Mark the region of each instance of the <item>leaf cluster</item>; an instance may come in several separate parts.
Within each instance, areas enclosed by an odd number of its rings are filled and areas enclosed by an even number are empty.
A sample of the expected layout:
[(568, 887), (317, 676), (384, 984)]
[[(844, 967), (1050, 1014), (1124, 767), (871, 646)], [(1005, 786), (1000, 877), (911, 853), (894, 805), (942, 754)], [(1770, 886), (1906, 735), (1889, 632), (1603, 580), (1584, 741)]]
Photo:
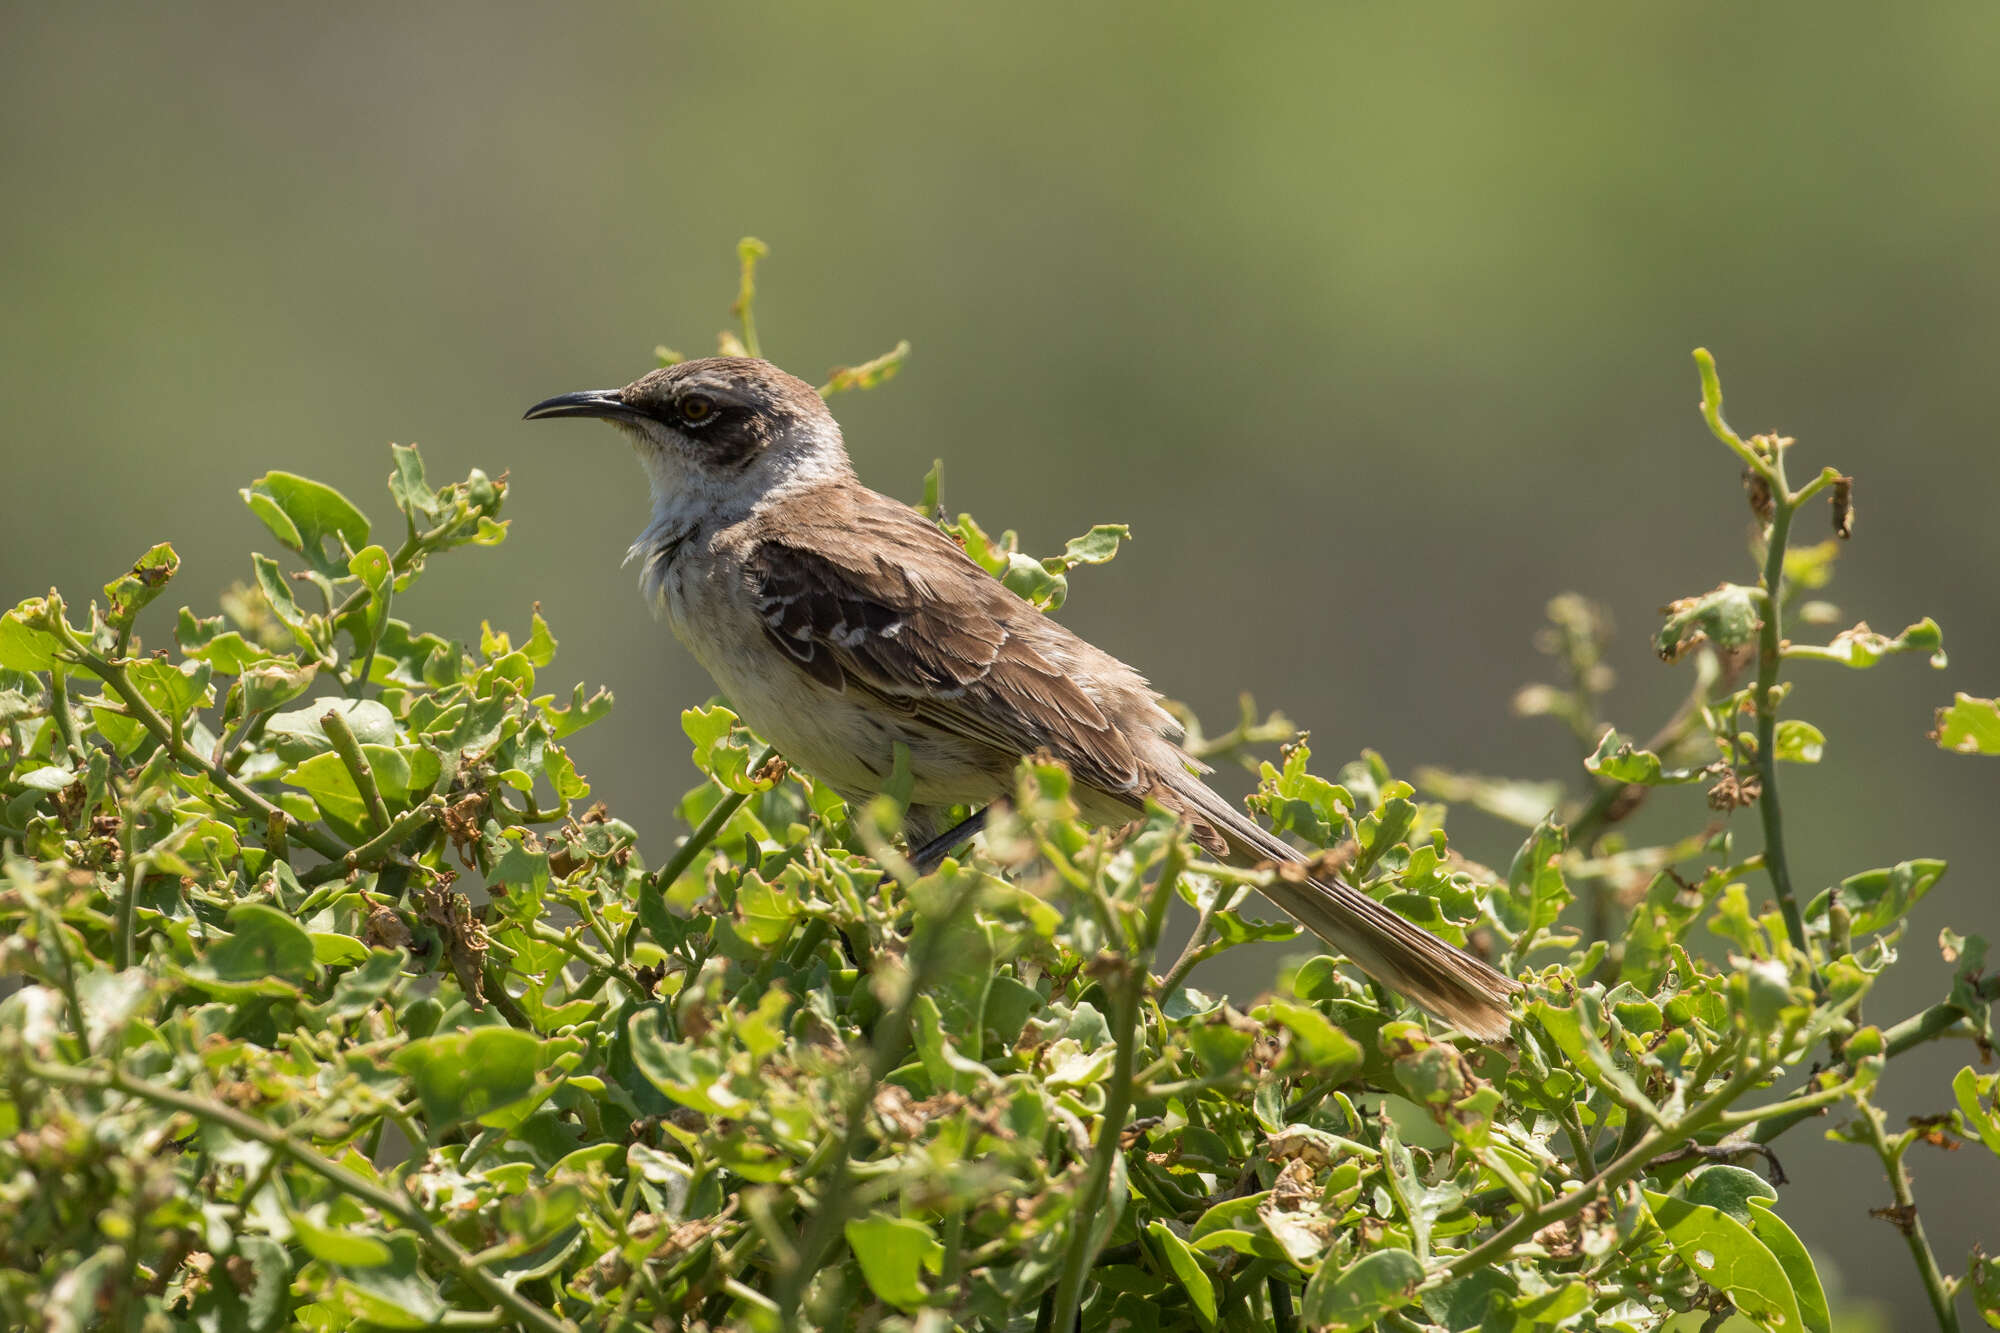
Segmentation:
[[(1694, 668), (1687, 704), (1645, 741), (1608, 729), (1601, 614), (1562, 598), (1547, 639), (1569, 679), (1522, 696), (1579, 735), (1573, 782), (1396, 774), (1374, 753), (1322, 775), (1305, 738), (1254, 710), (1201, 750), (1257, 763), (1256, 811), (1397, 911), (1529, 980), (1507, 1047), (1471, 1045), (1249, 906), (1269, 874), (1207, 863), (1160, 810), (1121, 830), (1084, 824), (1060, 766), (1029, 759), (977, 852), (919, 877), (902, 855), (894, 796), (853, 810), (711, 703), (682, 718), (701, 781), (676, 810), (690, 832), (663, 866), (647, 865), (632, 827), (596, 804), (566, 745), (612, 707), (607, 694), (549, 685), (558, 643), (540, 611), (461, 643), (400, 618), (396, 604), (434, 557), (503, 540), (504, 477), (431, 487), (415, 449), (393, 451), (393, 539), (330, 487), (272, 471), (241, 494), (280, 546), (208, 616), (183, 609), (161, 650), (140, 641), (137, 619), (178, 570), (171, 547), (154, 547), (80, 610), (52, 591), (0, 616), (0, 961), (13, 989), (0, 1004), (0, 1314), (9, 1324), (131, 1328), (524, 1328), (1657, 1329), (1688, 1311), (1788, 1330), (1832, 1327), (1822, 1283), (1781, 1202), (1773, 1140), (1834, 1107), (1891, 1172), (1894, 1216), (1945, 1315), (1958, 1292), (1924, 1242), (1902, 1155), (1933, 1139), (2000, 1153), (1994, 1079), (1968, 1064), (1922, 1128), (1892, 1133), (1872, 1099), (1903, 1050), (1951, 1038), (1990, 1056), (1995, 985), (1980, 938), (1947, 935), (1950, 991), (1927, 1011), (1883, 1023), (1863, 1008), (1942, 863), (1919, 858), (1852, 876), (1801, 905), (1784, 876), (1776, 765), (1822, 760), (1827, 734), (1786, 716), (1785, 663), (1937, 652), (1936, 626), (1796, 646), (1777, 632), (1794, 599), (1826, 585), (1831, 548), (1788, 549), (1790, 515), (1835, 481), (1786, 488), (1780, 439), (1734, 442), (1750, 472), (1763, 580), (1676, 604), (1658, 643)], [(1074, 568), (1111, 558), (1127, 531), (1105, 524), (1042, 561), (963, 516), (950, 526), (975, 561), (1052, 610)], [(1295, 940), (1300, 956), (1253, 1002), (1191, 986), (1191, 969), (1231, 948)], [(1700, 827), (1663, 845), (1628, 844), (1621, 820), (1663, 786), (1708, 783)], [(1450, 801), (1516, 820), (1525, 836), (1503, 872), (1466, 858), (1445, 834)], [(1989, 751), (1991, 702), (1961, 697), (1938, 720), (1945, 750)], [(1976, 1256), (1965, 1288), (1993, 1319), (2000, 1279)], [(752, 350), (755, 247), (744, 248), (740, 344)], [(1757, 808), (1764, 847), (1746, 855), (1727, 816)], [(1196, 920), (1180, 949), (1163, 944), (1176, 898)], [(835, 388), (879, 383), (894, 364), (862, 368)]]

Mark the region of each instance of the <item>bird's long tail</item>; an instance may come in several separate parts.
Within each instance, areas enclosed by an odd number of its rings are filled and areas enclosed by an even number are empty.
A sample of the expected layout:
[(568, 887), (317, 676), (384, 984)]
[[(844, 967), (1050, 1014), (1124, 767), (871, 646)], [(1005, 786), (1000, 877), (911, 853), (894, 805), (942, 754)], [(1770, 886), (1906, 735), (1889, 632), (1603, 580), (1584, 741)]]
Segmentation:
[[(1338, 878), (1277, 879), (1262, 890), (1276, 905), (1384, 985), (1406, 995), (1470, 1035), (1486, 1041), (1501, 1041), (1508, 1033), (1509, 998), (1520, 986), (1487, 964), (1445, 942)], [(1162, 783), (1154, 797), (1190, 820), (1196, 838), (1233, 865), (1253, 865), (1263, 862), (1304, 864), (1303, 855), (1262, 828), (1191, 774), (1175, 774)]]

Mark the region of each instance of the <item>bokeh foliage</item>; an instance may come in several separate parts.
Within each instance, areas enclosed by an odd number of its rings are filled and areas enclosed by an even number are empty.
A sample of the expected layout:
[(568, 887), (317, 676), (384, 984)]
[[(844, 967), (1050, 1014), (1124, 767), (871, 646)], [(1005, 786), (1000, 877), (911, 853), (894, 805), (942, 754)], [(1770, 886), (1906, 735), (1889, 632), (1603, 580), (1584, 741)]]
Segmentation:
[[(212, 617), (181, 610), (166, 648), (148, 649), (137, 625), (178, 569), (170, 546), (151, 549), (85, 610), (50, 592), (0, 618), (0, 909), (12, 992), (0, 1005), (0, 1309), (10, 1323), (68, 1328), (624, 1327), (1654, 1329), (1688, 1311), (1822, 1333), (1832, 1318), (1810, 1256), (1783, 1214), (1776, 1139), (1825, 1112), (1888, 1170), (1892, 1199), (1855, 1187), (1905, 1237), (1947, 1328), (1959, 1281), (1988, 1321), (2000, 1320), (2000, 1276), (1976, 1254), (1960, 1280), (1928, 1247), (1903, 1156), (1930, 1142), (2000, 1153), (1995, 1077), (1968, 1062), (1925, 1121), (1896, 1130), (1872, 1100), (1902, 1051), (1951, 1038), (1990, 1058), (1995, 994), (1981, 938), (1945, 933), (1950, 994), (1896, 1022), (1863, 1013), (1872, 983), (1897, 960), (1903, 919), (1945, 869), (1917, 856), (1806, 896), (1788, 882), (1778, 765), (1820, 762), (1839, 733), (1782, 713), (1791, 667), (1939, 652), (1935, 624), (1793, 644), (1785, 628), (1823, 621), (1837, 542), (1792, 544), (1791, 519), (1826, 500), (1840, 538), (1852, 531), (1851, 480), (1828, 468), (1794, 491), (1783, 473), (1790, 440), (1733, 435), (1704, 355), (1704, 415), (1746, 472), (1762, 575), (1671, 606), (1657, 646), (1692, 672), (1685, 706), (1643, 741), (1599, 717), (1601, 616), (1574, 597), (1553, 603), (1548, 643), (1568, 678), (1523, 696), (1579, 736), (1573, 782), (1523, 782), (1435, 772), (1402, 782), (1379, 755), (1318, 771), (1307, 739), (1252, 711), (1201, 752), (1258, 766), (1257, 811), (1403, 913), (1529, 981), (1507, 1049), (1468, 1044), (1325, 956), (1307, 956), (1247, 1004), (1189, 986), (1191, 968), (1237, 946), (1295, 935), (1246, 909), (1261, 876), (1204, 863), (1161, 812), (1120, 830), (1081, 825), (1060, 767), (1031, 760), (977, 853), (918, 878), (896, 848), (894, 794), (857, 811), (771, 753), (719, 702), (684, 715), (701, 781), (677, 810), (692, 832), (662, 867), (646, 866), (631, 826), (595, 804), (564, 743), (611, 710), (607, 695), (550, 685), (557, 643), (540, 610), (460, 644), (395, 614), (431, 558), (502, 541), (507, 482), (480, 474), (434, 490), (414, 449), (394, 450), (388, 534), (332, 488), (272, 471), (241, 493), (288, 556), (261, 556)], [(979, 563), (1048, 610), (1127, 534), (1106, 524), (1039, 561), (963, 516), (949, 526)], [(1446, 839), (1447, 800), (1516, 820), (1526, 837), (1504, 872), (1465, 860)], [(1706, 787), (1707, 803), (1686, 837), (1637, 846), (1622, 821), (1671, 786)], [(1993, 753), (1994, 702), (1960, 696), (1937, 720), (1942, 749)], [(866, 389), (901, 365), (902, 348), (825, 386)], [(754, 249), (746, 244), (738, 346), (751, 350)], [(1198, 914), (1184, 948), (1162, 950), (1172, 900)], [(1763, 836), (1745, 852), (1729, 815), (1754, 810)], [(935, 472), (922, 503), (943, 517)]]

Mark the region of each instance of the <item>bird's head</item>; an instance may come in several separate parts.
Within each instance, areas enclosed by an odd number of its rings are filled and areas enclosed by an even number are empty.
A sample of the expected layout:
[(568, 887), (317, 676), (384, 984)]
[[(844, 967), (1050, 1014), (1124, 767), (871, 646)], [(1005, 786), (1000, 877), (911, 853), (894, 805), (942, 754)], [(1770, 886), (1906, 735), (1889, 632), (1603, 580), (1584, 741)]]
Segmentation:
[(849, 475), (850, 470), (838, 427), (815, 388), (766, 361), (746, 357), (716, 357), (688, 361), (650, 372), (621, 389), (587, 390), (549, 398), (528, 409), (525, 418), (591, 417), (607, 421), (627, 435), (650, 479), (656, 512), (670, 506), (713, 514), (748, 511), (772, 492)]

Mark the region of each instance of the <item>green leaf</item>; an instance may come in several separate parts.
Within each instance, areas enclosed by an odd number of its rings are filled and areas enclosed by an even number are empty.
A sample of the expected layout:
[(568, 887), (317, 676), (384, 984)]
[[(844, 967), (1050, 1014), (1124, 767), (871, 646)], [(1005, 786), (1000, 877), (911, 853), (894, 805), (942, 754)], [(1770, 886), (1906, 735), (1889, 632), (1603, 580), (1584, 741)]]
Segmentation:
[[(1422, 1295), (1422, 1305), (1427, 1317), (1451, 1333), (1474, 1333), (1486, 1324), (1489, 1311), (1495, 1308), (1506, 1310), (1519, 1289), (1519, 1283), (1500, 1268), (1483, 1268), (1440, 1286), (1426, 1289)], [(1513, 1321), (1509, 1321), (1501, 1327), (1513, 1327)]]
[(52, 617), (60, 617), (60, 602), (45, 597), (27, 599), (0, 617), (0, 668), (20, 672), (48, 671), (56, 664), (61, 642), (49, 629), (43, 627)]
[(213, 673), (213, 667), (207, 662), (172, 662), (148, 657), (133, 663), (127, 668), (129, 677), (144, 697), (169, 720), (184, 719), (190, 711), (207, 701), (209, 683)]
[(263, 647), (251, 644), (239, 631), (222, 629), (223, 618), (218, 616), (202, 620), (196, 618), (188, 608), (182, 607), (175, 637), (183, 654), (191, 658), (208, 661), (224, 674), (241, 674), (255, 663), (290, 659), (273, 659)]
[[(366, 546), (370, 527), (366, 517), (338, 491), (317, 481), (280, 471), (272, 471), (239, 492), (246, 504), (286, 546), (301, 553), (314, 568), (333, 578), (347, 573), (348, 556)], [(334, 538), (339, 553), (337, 560), (327, 554), (325, 542)]]
[(298, 709), (276, 714), (266, 722), (265, 733), (281, 758), (297, 763), (315, 754), (331, 752), (333, 742), (326, 736), (322, 719), (328, 711), (339, 712), (362, 745), (393, 745), (398, 739), (395, 715), (378, 700), (325, 698), (313, 701)]
[(754, 786), (749, 769), (751, 754), (747, 741), (748, 733), (739, 728), (737, 716), (726, 707), (710, 706), (684, 710), (681, 716), (684, 732), (694, 744), (693, 760), (697, 768), (712, 776), (728, 790), (739, 793), (749, 792)]
[(1776, 1189), (1754, 1172), (1727, 1163), (1707, 1167), (1686, 1178), (1674, 1192), (1690, 1202), (1716, 1208), (1746, 1226), (1754, 1223), (1748, 1203), (1755, 1198), (1774, 1202), (1779, 1198)]
[(1280, 1024), (1291, 1033), (1290, 1050), (1320, 1079), (1341, 1079), (1360, 1069), (1364, 1061), (1364, 1054), (1358, 1042), (1336, 1027), (1314, 1008), (1281, 1001), (1273, 1001), (1253, 1011), (1253, 1016)]
[(848, 1221), (844, 1227), (846, 1239), (857, 1259), (870, 1289), (883, 1301), (907, 1312), (923, 1304), (928, 1294), (921, 1278), (921, 1270), (939, 1272), (944, 1250), (927, 1225), (912, 1219), (873, 1214)]
[(360, 1268), (344, 1269), (338, 1287), (342, 1302), (371, 1325), (400, 1329), (435, 1329), (442, 1325), (446, 1308), (434, 1284), (422, 1275), (418, 1264), (419, 1245), (416, 1237), (404, 1231), (388, 1235), (384, 1241), (392, 1254), (389, 1263)]
[(1667, 619), (1655, 639), (1655, 648), (1663, 660), (1673, 663), (1699, 642), (1708, 641), (1724, 652), (1749, 644), (1760, 628), (1764, 595), (1759, 588), (1724, 583), (1708, 593), (1676, 601), (1667, 608)]
[(1975, 697), (1960, 692), (1955, 695), (1953, 704), (1937, 710), (1933, 737), (1941, 749), (1962, 754), (2000, 755), (2000, 699)]
[(104, 586), (107, 603), (104, 620), (111, 629), (121, 633), (129, 629), (139, 612), (160, 594), (180, 567), (179, 558), (170, 544), (161, 543), (152, 547), (136, 561), (130, 571)]
[(1827, 661), (1858, 669), (1870, 668), (1887, 656), (1913, 652), (1929, 653), (1932, 667), (1941, 669), (1948, 664), (1942, 648), (1941, 628), (1928, 616), (1892, 638), (1871, 630), (1864, 624), (1841, 632), (1827, 646), (1790, 644), (1783, 652), (1787, 658)]
[(1836, 900), (1850, 913), (1852, 933), (1859, 934), (1884, 930), (1901, 920), (1924, 897), (1945, 872), (1948, 863), (1934, 859), (1915, 859), (1887, 868), (1872, 870), (1845, 878), (1836, 889), (1823, 891), (1810, 902), (1805, 913), (1808, 925), (1824, 930), (1830, 903)]
[(1776, 729), (1774, 752), (1775, 758), (1781, 761), (1810, 764), (1818, 763), (1822, 757), (1826, 738), (1820, 730), (1809, 722), (1788, 719), (1779, 722)]
[(305, 1213), (288, 1210), (286, 1215), (299, 1244), (308, 1254), (326, 1264), (347, 1269), (381, 1267), (393, 1263), (394, 1255), (389, 1244), (377, 1235), (357, 1228), (322, 1226)]
[(244, 716), (254, 716), (296, 699), (310, 688), (317, 674), (317, 664), (310, 663), (301, 665), (292, 658), (273, 658), (242, 667), (240, 676), (243, 692), (242, 708)]
[(1217, 1300), (1213, 1283), (1192, 1249), (1163, 1222), (1155, 1220), (1147, 1223), (1146, 1232), (1165, 1256), (1172, 1270), (1193, 1303), (1203, 1328), (1214, 1327), (1218, 1317)]
[(408, 1075), (425, 1111), (425, 1118), (434, 1130), (469, 1120), (484, 1118), (525, 1098), (535, 1086), (537, 1072), (541, 1065), (542, 1043), (529, 1033), (506, 1027), (483, 1027), (470, 1031), (436, 1035), (414, 1041), (395, 1054), (394, 1065)]
[(330, 932), (314, 931), (309, 933), (313, 945), (315, 961), (322, 965), (347, 966), (368, 962), (371, 956), (371, 949), (360, 940), (352, 936)]
[(1302, 930), (1297, 924), (1288, 920), (1272, 921), (1254, 921), (1244, 917), (1240, 912), (1232, 909), (1226, 909), (1215, 912), (1211, 919), (1212, 928), (1219, 939), (1229, 946), (1261, 941), (1285, 941), (1298, 937)]
[(1642, 1194), (1677, 1256), (1700, 1278), (1726, 1293), (1744, 1315), (1765, 1329), (1791, 1331), (1805, 1326), (1789, 1275), (1769, 1248), (1747, 1227), (1718, 1208), (1644, 1190)]
[(559, 741), (600, 720), (612, 710), (613, 696), (609, 691), (600, 689), (586, 699), (583, 684), (574, 686), (570, 707), (558, 709), (543, 700), (539, 705), (552, 730), (554, 738)]
[(1808, 1333), (1832, 1333), (1833, 1327), (1826, 1294), (1806, 1247), (1796, 1234), (1772, 1209), (1772, 1201), (1763, 1197), (1750, 1197), (1745, 1200), (1753, 1233), (1768, 1248), (1784, 1270), (1797, 1300), (1803, 1324)]
[(309, 934), (289, 915), (262, 903), (244, 902), (231, 908), (226, 919), (231, 934), (211, 947), (203, 957), (206, 974), (223, 981), (255, 981), (273, 977), (306, 983), (317, 975), (314, 946)]
[(256, 585), (272, 615), (290, 631), (298, 644), (317, 654), (319, 650), (310, 633), (306, 616), (298, 606), (282, 570), (274, 560), (260, 554), (253, 554), (252, 561)]
[(1504, 924), (1518, 933), (1536, 933), (1554, 923), (1573, 896), (1567, 886), (1561, 862), (1567, 847), (1567, 830), (1556, 822), (1553, 812), (1539, 823), (1517, 852), (1509, 868), (1506, 896), (1495, 895), (1495, 904), (1506, 912)]
[(1417, 770), (1418, 785), (1428, 794), (1442, 801), (1467, 803), (1504, 821), (1526, 828), (1532, 828), (1561, 804), (1567, 794), (1564, 784), (1559, 780), (1537, 781), (1485, 777), (1431, 767)]
[(1187, 1030), (1188, 1044), (1209, 1073), (1219, 1074), (1242, 1068), (1245, 1059), (1256, 1037), (1251, 1033), (1238, 1030), (1227, 1023), (1219, 1021), (1194, 1025)]
[(1995, 1156), (2000, 1156), (2000, 1099), (2000, 1076), (1980, 1076), (1972, 1066), (1966, 1066), (1953, 1078), (1952, 1087), (1958, 1109), (1968, 1131), (1975, 1135)]
[(1460, 1206), (1464, 1200), (1463, 1191), (1448, 1178), (1435, 1185), (1426, 1184), (1418, 1172), (1414, 1156), (1395, 1130), (1394, 1122), (1385, 1119), (1381, 1143), (1386, 1180), (1410, 1223), (1419, 1260), (1429, 1260), (1432, 1235), (1440, 1218)]
[(388, 488), (397, 507), (414, 521), (419, 518), (434, 520), (439, 512), (438, 495), (428, 487), (424, 465), (417, 447), (391, 444), (393, 467)]
[[(413, 804), (439, 778), (440, 766), (436, 753), (423, 747), (397, 747), (369, 744), (360, 747), (385, 801), (394, 812)], [(326, 814), (350, 826), (363, 826), (369, 818), (367, 807), (351, 772), (337, 753), (321, 753), (293, 767), (282, 779), (308, 793)]]
[(1305, 1287), (1302, 1316), (1307, 1324), (1326, 1333), (1340, 1333), (1367, 1328), (1386, 1314), (1407, 1304), (1423, 1277), (1423, 1267), (1412, 1253), (1397, 1248), (1373, 1251), (1337, 1273), (1331, 1264), (1322, 1265)]
[(1130, 527), (1125, 524), (1096, 524), (1084, 535), (1069, 540), (1060, 559), (1066, 567), (1081, 564), (1101, 564), (1109, 561), (1117, 554), (1121, 541), (1130, 539)]
[(661, 1015), (656, 1008), (636, 1013), (628, 1026), (633, 1059), (643, 1077), (671, 1100), (707, 1115), (728, 1116), (739, 1114), (745, 1103), (730, 1087), (727, 1070), (713, 1054), (668, 1041), (662, 1030)]
[(1000, 580), (1006, 587), (1045, 612), (1059, 609), (1067, 597), (1067, 579), (1062, 573), (1048, 569), (1043, 563), (1018, 551), (1008, 555)]
[(894, 377), (906, 362), (911, 352), (911, 346), (907, 340), (901, 340), (890, 351), (857, 366), (836, 368), (819, 390), (822, 397), (829, 397), (842, 392), (874, 388)]
[(2000, 1260), (1990, 1258), (1976, 1248), (1972, 1254), (1966, 1281), (1976, 1310), (1989, 1327), (2000, 1329)]
[(1606, 730), (1595, 751), (1583, 761), (1585, 769), (1594, 776), (1614, 782), (1652, 786), (1693, 782), (1705, 776), (1705, 770), (1698, 768), (1664, 769), (1658, 754), (1639, 748), (1614, 728)]

